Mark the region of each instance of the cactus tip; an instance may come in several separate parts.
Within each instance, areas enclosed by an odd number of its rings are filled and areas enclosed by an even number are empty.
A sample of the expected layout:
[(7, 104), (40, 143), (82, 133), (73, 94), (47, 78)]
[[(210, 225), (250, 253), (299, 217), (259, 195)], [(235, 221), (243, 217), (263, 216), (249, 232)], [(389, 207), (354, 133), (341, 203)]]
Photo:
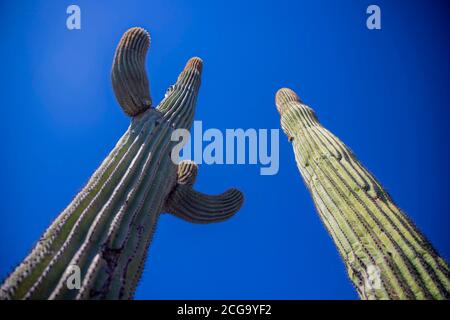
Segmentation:
[(201, 58), (197, 57), (191, 57), (186, 64), (185, 69), (186, 70), (190, 69), (194, 69), (198, 71), (200, 73), (202, 72), (203, 62)]
[(148, 31), (143, 28), (139, 27), (132, 27), (126, 31), (122, 37), (122, 39), (130, 41), (132, 39), (137, 39), (141, 41), (147, 47), (150, 43), (150, 35)]
[(181, 184), (188, 184), (192, 185), (195, 181), (198, 173), (198, 167), (196, 163), (190, 160), (185, 160), (181, 161), (178, 167), (178, 183)]
[(275, 100), (277, 109), (281, 114), (282, 112), (282, 108), (285, 103), (290, 102), (300, 102), (301, 104), (301, 101), (297, 94), (292, 90), (288, 88), (282, 88), (277, 91)]

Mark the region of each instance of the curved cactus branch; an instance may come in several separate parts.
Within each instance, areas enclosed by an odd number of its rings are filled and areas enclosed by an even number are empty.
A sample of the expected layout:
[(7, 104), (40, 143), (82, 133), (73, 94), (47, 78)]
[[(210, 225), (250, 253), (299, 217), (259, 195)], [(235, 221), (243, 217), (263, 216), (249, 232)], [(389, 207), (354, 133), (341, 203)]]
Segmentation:
[(141, 28), (130, 28), (121, 38), (116, 50), (113, 62), (111, 75), (114, 92), (118, 101), (125, 113), (131, 116), (136, 116), (151, 107), (152, 102), (149, 89), (149, 85), (145, 69), (145, 60), (147, 51), (150, 45), (150, 37), (147, 31)]
[(450, 299), (450, 273), (448, 265), (437, 253), (425, 237), (396, 205), (381, 185), (357, 159), (347, 146), (321, 125), (312, 108), (304, 105), (294, 91), (285, 88), (278, 91), (276, 97), (276, 104), (281, 116), (281, 125), (286, 134), (292, 142), (297, 165), (312, 197), (321, 218), (332, 237), (346, 266), (350, 278), (362, 299)]
[(195, 182), (198, 170), (197, 165), (191, 161), (182, 161), (178, 167), (178, 173), (177, 184), (167, 200), (165, 211), (190, 222), (197, 223), (209, 223), (221, 221), (227, 219), (233, 215), (239, 210), (243, 203), (244, 198), (241, 192), (235, 189), (230, 189), (219, 195), (206, 195), (196, 191), (192, 187)]

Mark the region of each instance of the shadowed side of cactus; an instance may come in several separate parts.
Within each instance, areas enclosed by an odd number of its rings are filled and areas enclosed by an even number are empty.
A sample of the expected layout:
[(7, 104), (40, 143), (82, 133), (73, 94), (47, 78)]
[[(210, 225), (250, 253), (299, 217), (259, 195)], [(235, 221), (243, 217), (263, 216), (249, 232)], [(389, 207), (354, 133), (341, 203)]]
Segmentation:
[[(223, 221), (233, 215), (242, 206), (243, 196), (239, 191), (232, 189), (219, 196), (207, 196), (192, 189), (197, 167), (190, 162), (181, 162), (178, 166), (172, 162), (171, 153), (174, 144), (171, 140), (171, 133), (177, 128), (190, 129), (193, 120), (202, 69), (202, 61), (198, 58), (190, 59), (176, 81), (156, 109), (152, 109), (148, 81), (145, 71), (145, 57), (150, 41), (148, 33), (140, 28), (132, 28), (124, 34), (117, 47), (112, 69), (112, 83), (118, 101), (125, 113), (132, 117), (129, 128), (90, 179), (83, 189), (47, 229), (31, 252), (3, 283), (0, 289), (0, 299), (127, 299), (132, 298), (143, 268), (148, 248), (160, 213), (167, 212), (195, 223)], [(79, 268), (82, 281), (80, 289), (67, 286), (73, 265)]]
[(362, 299), (448, 299), (450, 295), (450, 275), (448, 265), (437, 253), (425, 237), (396, 205), (380, 184), (357, 159), (348, 147), (321, 125), (313, 110), (302, 102), (291, 89), (280, 89), (276, 96), (276, 104), (281, 117), (281, 126), (292, 143), (297, 164), (306, 185), (310, 192), (320, 217), (334, 241), (345, 264), (350, 278)]

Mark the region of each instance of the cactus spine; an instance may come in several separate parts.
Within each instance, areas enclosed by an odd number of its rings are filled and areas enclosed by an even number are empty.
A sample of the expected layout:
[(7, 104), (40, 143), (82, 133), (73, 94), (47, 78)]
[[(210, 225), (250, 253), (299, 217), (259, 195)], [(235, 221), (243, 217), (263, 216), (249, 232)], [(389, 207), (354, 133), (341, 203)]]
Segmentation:
[(292, 90), (284, 88), (278, 91), (276, 97), (276, 105), (281, 117), (281, 126), (292, 143), (297, 164), (306, 185), (310, 192), (320, 217), (334, 241), (345, 264), (350, 278), (362, 299), (448, 299), (450, 295), (450, 286), (449, 267), (420, 232), (402, 211), (396, 206), (391, 198), (376, 179), (365, 169), (346, 145), (321, 125), (313, 110), (304, 104)]
[[(205, 223), (225, 220), (236, 212), (242, 204), (243, 196), (238, 190), (232, 189), (220, 195), (210, 196), (194, 191), (192, 187), (197, 171), (196, 165), (190, 162), (181, 162), (178, 166), (172, 162), (170, 155), (173, 145), (170, 134), (177, 128), (190, 129), (193, 120), (202, 69), (202, 61), (198, 58), (190, 59), (176, 81), (156, 109), (152, 109), (148, 82), (145, 70), (145, 57), (150, 41), (148, 33), (140, 28), (132, 28), (123, 35), (117, 48), (112, 69), (112, 82), (116, 97), (124, 112), (132, 117), (129, 128), (90, 179), (83, 189), (47, 229), (31, 252), (3, 283), (0, 289), (0, 299), (128, 299), (133, 297), (135, 288), (141, 275), (148, 248), (160, 213), (167, 212), (194, 223)], [(80, 289), (69, 289), (67, 285), (70, 266), (79, 266), (82, 281)]]

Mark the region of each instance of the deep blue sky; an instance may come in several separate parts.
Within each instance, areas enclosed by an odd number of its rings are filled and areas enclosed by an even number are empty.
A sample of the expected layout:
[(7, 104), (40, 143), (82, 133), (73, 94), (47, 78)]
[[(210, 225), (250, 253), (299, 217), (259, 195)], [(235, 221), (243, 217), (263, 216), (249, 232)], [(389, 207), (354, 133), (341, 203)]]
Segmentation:
[[(110, 82), (110, 68), (116, 43), (127, 28), (140, 25), (151, 32), (152, 44), (147, 62), (153, 99), (158, 102), (190, 56), (201, 56), (204, 61), (204, 72), (196, 116), (208, 128), (279, 128), (279, 117), (274, 104), (275, 91), (282, 86), (292, 87), (316, 111), (323, 124), (350, 146), (368, 168), (378, 177), (400, 206), (408, 213), (446, 259), (450, 260), (449, 213), (449, 170), (450, 156), (448, 151), (450, 83), (450, 10), (444, 2), (414, 1), (202, 1), (57, 1), (0, 1), (1, 62), (0, 85), (1, 98), (0, 219), (0, 278), (12, 269), (27, 253), (57, 213), (65, 207), (126, 129), (129, 121), (115, 101)], [(157, 298), (344, 299), (357, 299), (333, 243), (321, 223), (298, 173), (290, 144), (280, 131), (280, 172), (274, 176), (260, 176), (258, 167), (249, 165), (201, 166), (196, 189), (215, 194), (233, 185), (245, 192), (245, 206), (232, 220), (216, 225), (193, 225), (167, 215), (161, 217), (136, 298)], [(382, 9), (382, 31), (369, 31), (365, 25), (367, 5), (375, 3)], [(66, 7), (72, 3), (80, 5), (82, 13), (82, 30), (66, 30)]]

